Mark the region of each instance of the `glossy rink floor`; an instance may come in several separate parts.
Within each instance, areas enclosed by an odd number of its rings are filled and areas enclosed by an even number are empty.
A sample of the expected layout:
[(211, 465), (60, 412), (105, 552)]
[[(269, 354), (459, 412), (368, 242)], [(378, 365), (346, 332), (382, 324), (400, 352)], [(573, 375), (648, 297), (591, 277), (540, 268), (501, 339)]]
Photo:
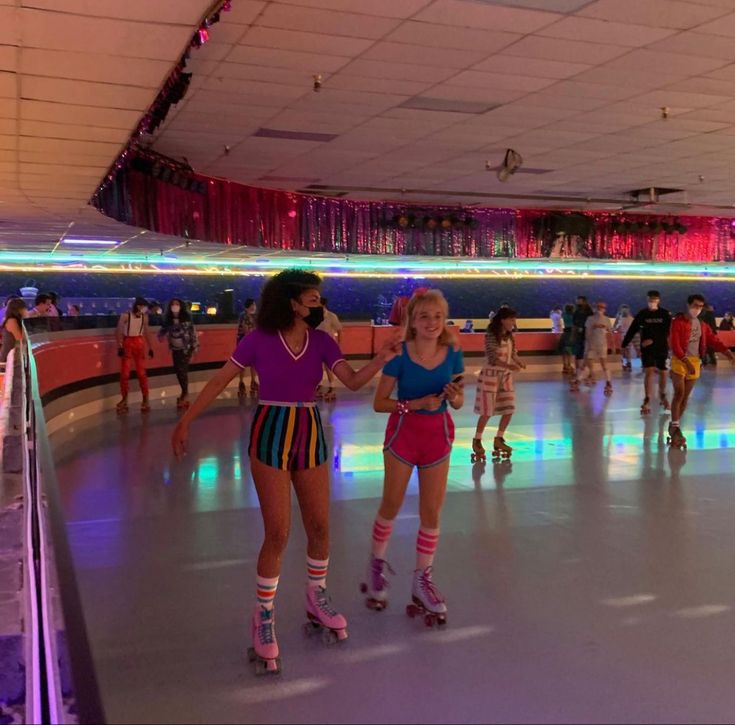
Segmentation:
[(396, 571), (390, 609), (380, 614), (366, 610), (358, 590), (367, 558), (370, 530), (382, 484), (381, 438), (386, 419), (372, 412), (370, 393), (350, 395), (322, 411), (336, 453), (333, 463), (333, 548), (330, 586), (335, 602), (350, 620), (350, 641), (331, 649), (301, 634), (305, 541), (296, 517), (277, 604), (278, 633), (284, 661), (282, 678), (256, 679), (245, 657), (261, 523), (247, 464), (246, 437), (252, 408), (226, 399), (194, 426), (190, 455), (181, 465), (171, 461), (167, 442), (176, 411), (161, 406), (144, 420), (136, 411), (122, 420), (109, 413), (54, 439), (70, 535), (103, 696), (110, 722), (157, 723), (248, 722), (731, 722), (735, 706), (735, 480), (733, 476), (735, 373), (725, 366), (704, 373), (685, 423), (689, 452), (668, 451), (665, 445), (666, 416), (639, 417), (641, 377), (617, 381), (614, 397), (605, 400), (600, 386), (571, 398), (559, 380), (518, 383), (519, 411), (508, 439), (515, 448), (512, 470), (504, 465), (471, 466), (468, 451), (475, 423), (470, 401), (459, 415), (436, 577), (448, 598), (450, 622), (444, 631), (428, 630), (405, 616), (418, 520), (414, 481), (388, 555)]

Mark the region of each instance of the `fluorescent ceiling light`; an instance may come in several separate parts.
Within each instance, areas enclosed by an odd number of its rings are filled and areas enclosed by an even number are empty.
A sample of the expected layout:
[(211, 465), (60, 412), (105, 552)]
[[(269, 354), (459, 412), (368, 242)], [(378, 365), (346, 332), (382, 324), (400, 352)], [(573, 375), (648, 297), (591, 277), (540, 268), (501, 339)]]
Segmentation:
[(67, 239), (62, 240), (62, 243), (67, 245), (86, 246), (116, 246), (120, 244), (120, 242), (116, 240), (86, 239), (67, 238)]

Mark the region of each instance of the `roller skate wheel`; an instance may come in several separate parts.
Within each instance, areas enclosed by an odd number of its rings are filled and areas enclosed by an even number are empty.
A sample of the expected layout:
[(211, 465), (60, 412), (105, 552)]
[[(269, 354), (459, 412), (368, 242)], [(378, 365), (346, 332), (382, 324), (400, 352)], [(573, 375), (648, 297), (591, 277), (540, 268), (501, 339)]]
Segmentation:
[(280, 658), (273, 660), (266, 660), (258, 658), (255, 662), (255, 672), (256, 676), (277, 675), (281, 673), (281, 662)]
[(337, 633), (333, 630), (327, 629), (326, 628), (322, 630), (322, 642), (328, 646), (332, 646), (338, 642), (338, 637)]
[(303, 628), (304, 635), (309, 638), (310, 638), (320, 630), (320, 626), (312, 621), (304, 623)]
[(377, 600), (369, 598), (366, 601), (366, 607), (372, 610), (379, 612), (384, 610), (387, 606), (387, 602)]
[(361, 583), (360, 587), (360, 591), (362, 594), (366, 594), (368, 591), (368, 587), (366, 583)]
[(335, 633), (337, 637), (337, 640), (340, 642), (347, 640), (349, 637), (348, 633), (346, 629), (342, 629), (340, 630), (336, 630)]
[(414, 605), (413, 604), (409, 604), (406, 608), (406, 613), (408, 617), (412, 619), (416, 617), (419, 613), (419, 612), (418, 608)]
[(250, 663), (255, 662), (257, 658), (257, 656), (253, 647), (249, 647), (247, 651), (247, 656)]
[(447, 619), (445, 615), (439, 615), (436, 620), (439, 627), (445, 627), (447, 623)]
[(424, 617), (424, 622), (426, 627), (431, 628), (433, 628), (435, 624), (435, 616), (431, 614), (426, 614)]

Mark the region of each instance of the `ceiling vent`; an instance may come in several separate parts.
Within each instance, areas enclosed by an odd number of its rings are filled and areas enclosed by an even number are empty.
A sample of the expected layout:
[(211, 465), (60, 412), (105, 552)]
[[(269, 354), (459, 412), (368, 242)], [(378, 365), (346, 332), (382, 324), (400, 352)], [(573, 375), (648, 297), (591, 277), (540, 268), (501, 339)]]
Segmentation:
[(253, 134), (255, 137), (316, 142), (328, 142), (337, 137), (337, 134), (330, 134), (309, 132), (293, 131), (265, 128), (261, 128)]
[(483, 114), (498, 107), (503, 104), (497, 104), (482, 102), (445, 99), (420, 96), (416, 96), (405, 101), (396, 107), (398, 108), (440, 112), (449, 112), (465, 114)]

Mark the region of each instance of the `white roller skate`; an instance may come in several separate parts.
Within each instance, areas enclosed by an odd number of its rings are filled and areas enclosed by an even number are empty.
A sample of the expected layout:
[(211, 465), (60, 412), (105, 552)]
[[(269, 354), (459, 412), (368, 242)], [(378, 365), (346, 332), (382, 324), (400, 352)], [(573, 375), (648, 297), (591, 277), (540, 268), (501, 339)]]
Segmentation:
[(381, 611), (388, 606), (387, 590), (389, 586), (389, 582), (386, 576), (386, 571), (395, 576), (395, 573), (388, 562), (371, 555), (368, 567), (367, 578), (367, 582), (362, 583), (360, 589), (363, 594), (367, 594), (365, 602), (367, 607), (376, 611)]
[(259, 605), (254, 611), (251, 628), (253, 645), (248, 651), (248, 657), (250, 662), (254, 663), (256, 676), (268, 674), (276, 675), (281, 673), (281, 661), (275, 633), (275, 625), (274, 610)]
[(308, 587), (306, 595), (306, 612), (308, 621), (304, 626), (304, 632), (309, 636), (321, 632), (322, 640), (327, 646), (348, 639), (347, 622), (344, 616), (340, 614), (332, 607), (330, 598), (325, 588), (321, 587)]
[(435, 625), (444, 626), (447, 621), (447, 609), (443, 595), (432, 581), (433, 567), (428, 567), (423, 570), (419, 569), (414, 572), (412, 603), (408, 605), (406, 611), (408, 616), (412, 619), (419, 616), (423, 616), (425, 625), (430, 628)]

